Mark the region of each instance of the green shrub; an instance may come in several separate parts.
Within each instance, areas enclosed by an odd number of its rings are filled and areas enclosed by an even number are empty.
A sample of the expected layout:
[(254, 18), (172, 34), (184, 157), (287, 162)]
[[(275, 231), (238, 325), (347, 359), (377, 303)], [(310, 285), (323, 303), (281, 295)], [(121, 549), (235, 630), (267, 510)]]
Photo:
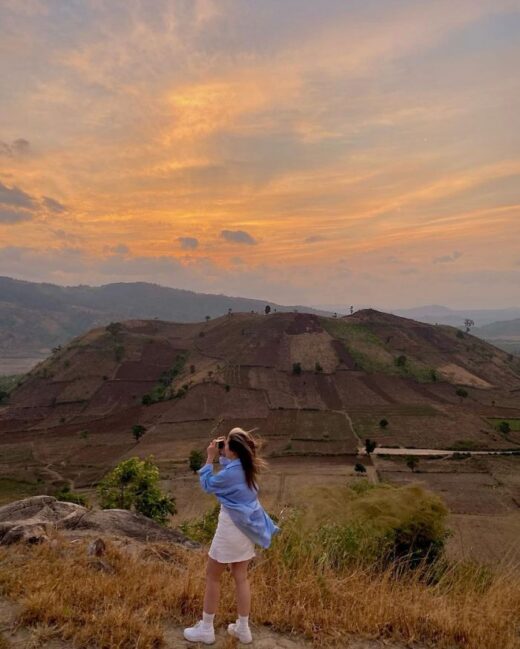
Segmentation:
[(162, 493), (158, 485), (159, 479), (159, 469), (152, 461), (151, 457), (144, 460), (134, 457), (119, 463), (98, 485), (98, 493), (101, 507), (105, 509), (116, 508), (134, 510), (152, 519), (161, 524), (165, 524), (169, 514), (177, 513), (174, 499)]
[(302, 371), (301, 364), (300, 362), (294, 362), (292, 368), (292, 373), (295, 375), (300, 375)]
[(86, 497), (76, 492), (70, 490), (70, 486), (66, 485), (54, 494), (54, 497), (58, 500), (64, 502), (69, 502), (84, 506), (88, 506), (88, 501)]
[(189, 461), (189, 466), (191, 470), (195, 473), (203, 466), (205, 462), (205, 458), (203, 452), (197, 449), (195, 449), (190, 452)]
[(179, 528), (184, 535), (199, 543), (210, 543), (216, 531), (220, 509), (220, 504), (216, 504), (212, 509), (207, 512), (200, 518), (195, 520), (182, 523)]
[(508, 421), (501, 421), (498, 427), (499, 432), (504, 433), (502, 434), (507, 434), (511, 432), (511, 427)]
[(145, 427), (139, 424), (136, 424), (132, 426), (132, 433), (135, 439), (137, 443), (142, 436), (143, 436), (146, 431)]
[(293, 511), (288, 521), (284, 522), (280, 543), (286, 544), (288, 563), (301, 561), (304, 556), (317, 565), (326, 565), (339, 568), (349, 564), (369, 565), (383, 568), (396, 561), (402, 566), (413, 568), (423, 562), (433, 562), (442, 555), (448, 532), (446, 526), (448, 511), (439, 497), (416, 484), (399, 487), (384, 484), (372, 485), (365, 481), (361, 481), (348, 488), (328, 492), (326, 501)]

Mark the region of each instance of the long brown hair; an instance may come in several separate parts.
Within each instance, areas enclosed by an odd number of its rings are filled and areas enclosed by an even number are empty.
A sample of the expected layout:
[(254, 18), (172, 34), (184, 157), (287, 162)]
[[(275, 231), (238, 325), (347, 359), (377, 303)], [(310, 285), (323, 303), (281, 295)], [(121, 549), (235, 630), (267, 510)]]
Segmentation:
[(267, 466), (266, 462), (257, 454), (260, 449), (260, 444), (258, 440), (253, 437), (252, 433), (254, 429), (250, 432), (237, 427), (232, 429), (227, 436), (228, 445), (229, 449), (238, 455), (245, 473), (246, 482), (251, 489), (258, 490), (257, 477), (258, 473)]

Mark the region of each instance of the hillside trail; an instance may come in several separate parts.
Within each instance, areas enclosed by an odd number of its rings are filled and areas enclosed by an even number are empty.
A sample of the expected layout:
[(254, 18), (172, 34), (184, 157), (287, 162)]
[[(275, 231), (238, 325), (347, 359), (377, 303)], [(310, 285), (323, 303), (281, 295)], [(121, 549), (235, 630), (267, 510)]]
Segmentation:
[[(16, 627), (16, 619), (22, 610), (21, 606), (4, 598), (0, 598), (0, 649), (7, 649), (75, 649), (74, 643), (49, 638), (50, 633), (42, 627), (29, 628), (25, 627)], [(313, 645), (303, 639), (290, 635), (277, 633), (264, 627), (257, 627), (253, 625), (252, 629), (254, 638), (250, 645), (242, 645), (226, 634), (226, 630), (221, 627), (216, 629), (216, 642), (210, 646), (216, 649), (239, 649), (247, 646), (253, 649), (312, 649)], [(411, 644), (405, 645), (353, 637), (347, 641), (343, 641), (337, 646), (343, 649), (425, 649), (423, 645)], [(164, 642), (162, 649), (201, 649), (209, 645), (187, 642), (183, 637), (183, 628), (177, 625), (165, 624), (164, 629)]]

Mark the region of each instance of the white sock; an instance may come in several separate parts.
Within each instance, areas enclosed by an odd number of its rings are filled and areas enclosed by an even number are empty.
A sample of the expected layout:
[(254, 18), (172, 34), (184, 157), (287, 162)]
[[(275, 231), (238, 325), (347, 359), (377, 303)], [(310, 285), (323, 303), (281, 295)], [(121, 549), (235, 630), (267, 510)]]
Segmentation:
[(246, 630), (249, 626), (249, 616), (240, 616), (239, 614), (238, 619), (238, 628)]
[(214, 618), (215, 614), (209, 614), (205, 612), (203, 612), (203, 622), (204, 626), (213, 628)]

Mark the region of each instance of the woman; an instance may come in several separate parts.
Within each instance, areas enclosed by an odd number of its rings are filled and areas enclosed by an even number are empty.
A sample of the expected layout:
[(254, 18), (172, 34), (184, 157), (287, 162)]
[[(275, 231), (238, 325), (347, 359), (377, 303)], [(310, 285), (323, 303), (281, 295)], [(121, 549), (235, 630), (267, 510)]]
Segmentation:
[(234, 427), (227, 436), (219, 461), (224, 466), (217, 474), (213, 474), (213, 462), (219, 452), (216, 438), (208, 445), (206, 464), (199, 471), (200, 482), (204, 491), (215, 494), (221, 505), (217, 528), (208, 553), (203, 618), (193, 626), (184, 630), (184, 638), (190, 641), (211, 644), (215, 641), (213, 622), (220, 594), (220, 578), (228, 563), (235, 581), (238, 607), (238, 620), (228, 626), (228, 633), (243, 643), (252, 643), (252, 637), (249, 625), (249, 617), (251, 597), (247, 571), (249, 562), (255, 555), (254, 547), (255, 543), (264, 548), (269, 547), (272, 536), (280, 530), (263, 509), (257, 498), (257, 474), (266, 463), (257, 456), (257, 444), (251, 433)]

